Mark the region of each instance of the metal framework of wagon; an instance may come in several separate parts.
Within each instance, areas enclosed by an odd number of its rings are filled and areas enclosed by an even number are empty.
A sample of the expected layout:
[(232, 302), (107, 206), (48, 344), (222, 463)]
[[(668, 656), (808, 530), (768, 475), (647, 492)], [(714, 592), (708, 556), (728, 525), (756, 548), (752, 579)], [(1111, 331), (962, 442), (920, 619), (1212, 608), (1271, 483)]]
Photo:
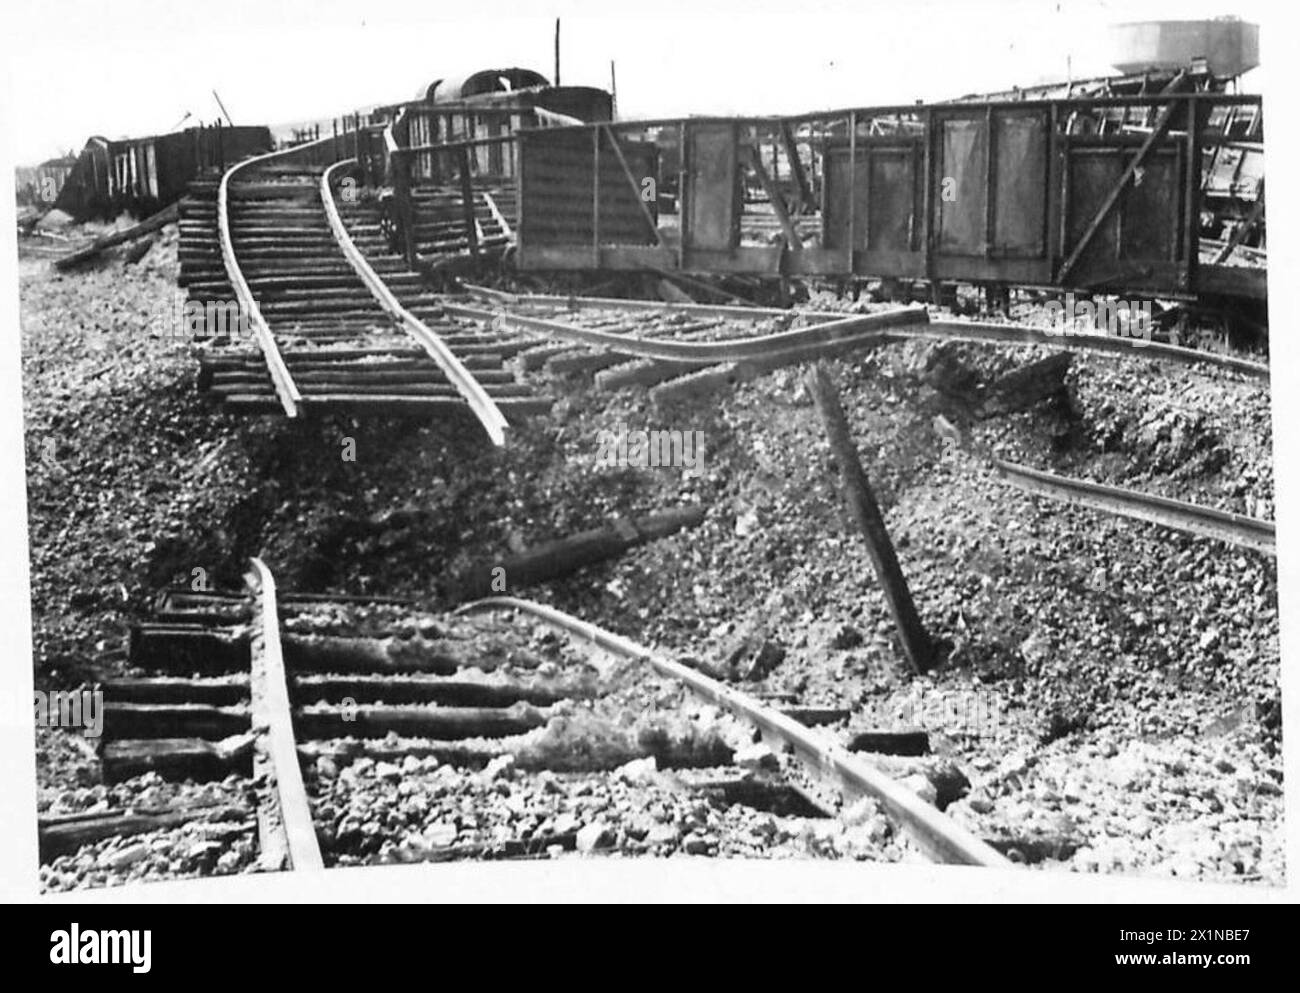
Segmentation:
[[(1225, 108), (1244, 108), (1259, 116), (1260, 97), (1186, 91), (1187, 75), (1180, 73), (1157, 95), (910, 105), (845, 110), (793, 117), (700, 117), (526, 130), (519, 133), (517, 265), (524, 270), (652, 270), (769, 276), (865, 277), (990, 283), (1183, 297), (1214, 295), (1266, 298), (1264, 267), (1223, 264), (1221, 247), (1201, 245), (1200, 220), (1206, 165), (1230, 138), (1220, 123)], [(1088, 122), (1123, 109), (1124, 128), (1099, 134)]]

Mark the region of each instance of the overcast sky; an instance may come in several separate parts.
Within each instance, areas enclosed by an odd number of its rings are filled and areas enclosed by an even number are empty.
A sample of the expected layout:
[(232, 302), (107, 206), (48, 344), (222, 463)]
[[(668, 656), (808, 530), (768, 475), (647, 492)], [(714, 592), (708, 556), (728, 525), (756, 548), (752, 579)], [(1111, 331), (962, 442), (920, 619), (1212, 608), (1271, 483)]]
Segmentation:
[[(548, 2), (337, 0), (9, 0), (3, 132), (6, 157), (27, 164), (82, 146), (89, 135), (134, 136), (169, 131), (187, 113), (209, 122), (219, 115), (211, 90), (216, 89), (237, 124), (280, 124), (410, 98), (435, 78), (516, 64), (551, 74), (554, 17), (562, 18), (562, 82), (609, 87), (609, 60), (616, 61), (619, 113), (622, 118), (715, 112), (775, 113), (931, 99), (1064, 78), (1069, 56), (1075, 77), (1110, 72), (1104, 32), (1108, 24), (1132, 20), (1208, 17), (1231, 13), (1262, 24), (1267, 4), (1155, 0), (1018, 0), (996, 3), (949, 0), (737, 0), (552, 0)], [(1267, 26), (1260, 41), (1267, 55)]]

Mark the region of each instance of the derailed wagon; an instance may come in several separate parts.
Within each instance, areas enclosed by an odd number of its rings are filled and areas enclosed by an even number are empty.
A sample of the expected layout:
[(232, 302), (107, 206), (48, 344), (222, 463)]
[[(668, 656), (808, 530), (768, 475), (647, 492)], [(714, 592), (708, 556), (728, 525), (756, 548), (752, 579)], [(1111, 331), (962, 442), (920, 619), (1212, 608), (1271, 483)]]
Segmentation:
[[(807, 276), (986, 283), (1179, 297), (1222, 296), (1262, 299), (1267, 295), (1263, 265), (1228, 265), (1222, 231), (1244, 226), (1211, 208), (1218, 189), (1236, 206), (1249, 195), (1253, 238), (1262, 234), (1262, 175), (1214, 180), (1224, 173), (1236, 121), (1261, 119), (1261, 98), (1184, 89), (1189, 75), (1181, 72), (1157, 95), (972, 102), (853, 109), (785, 118), (717, 117), (576, 126), (520, 134), (518, 266), (526, 270), (651, 270), (778, 277)], [(674, 183), (680, 190), (680, 210), (669, 214), (646, 192)], [(663, 174), (659, 149), (665, 133), (681, 153), (677, 177)], [(1097, 125), (1118, 113), (1142, 122), (1108, 129)]]
[(175, 202), (186, 192), (190, 183), (206, 170), (221, 171), (226, 165), (273, 147), (270, 132), (266, 126), (197, 126), (163, 135), (117, 140), (91, 136), (66, 176), (53, 206), (79, 220), (116, 215), (124, 211), (143, 217)]

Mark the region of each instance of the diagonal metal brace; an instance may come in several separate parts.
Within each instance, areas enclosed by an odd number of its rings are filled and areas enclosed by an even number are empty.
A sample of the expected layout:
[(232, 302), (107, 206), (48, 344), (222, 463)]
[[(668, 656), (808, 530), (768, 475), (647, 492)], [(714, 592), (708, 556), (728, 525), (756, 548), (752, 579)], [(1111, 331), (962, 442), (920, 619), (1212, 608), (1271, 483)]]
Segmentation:
[[(1059, 284), (1063, 284), (1076, 265), (1136, 174), (1159, 142), (1167, 135), (1178, 101), (1172, 99), (1162, 109), (1152, 130), (1107, 195), (1069, 256), (1062, 265), (1055, 280)], [(1162, 90), (1162, 95), (1175, 95), (1188, 75), (1184, 69)]]

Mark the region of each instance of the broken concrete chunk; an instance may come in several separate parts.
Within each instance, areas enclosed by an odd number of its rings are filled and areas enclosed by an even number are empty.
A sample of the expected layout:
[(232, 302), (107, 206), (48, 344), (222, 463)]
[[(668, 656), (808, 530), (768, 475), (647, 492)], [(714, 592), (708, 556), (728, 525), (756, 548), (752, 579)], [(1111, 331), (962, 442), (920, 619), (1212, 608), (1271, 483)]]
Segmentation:
[(614, 841), (614, 835), (608, 825), (601, 821), (597, 821), (585, 826), (577, 832), (576, 841), (577, 850), (582, 853), (588, 854), (597, 850), (610, 847)]

